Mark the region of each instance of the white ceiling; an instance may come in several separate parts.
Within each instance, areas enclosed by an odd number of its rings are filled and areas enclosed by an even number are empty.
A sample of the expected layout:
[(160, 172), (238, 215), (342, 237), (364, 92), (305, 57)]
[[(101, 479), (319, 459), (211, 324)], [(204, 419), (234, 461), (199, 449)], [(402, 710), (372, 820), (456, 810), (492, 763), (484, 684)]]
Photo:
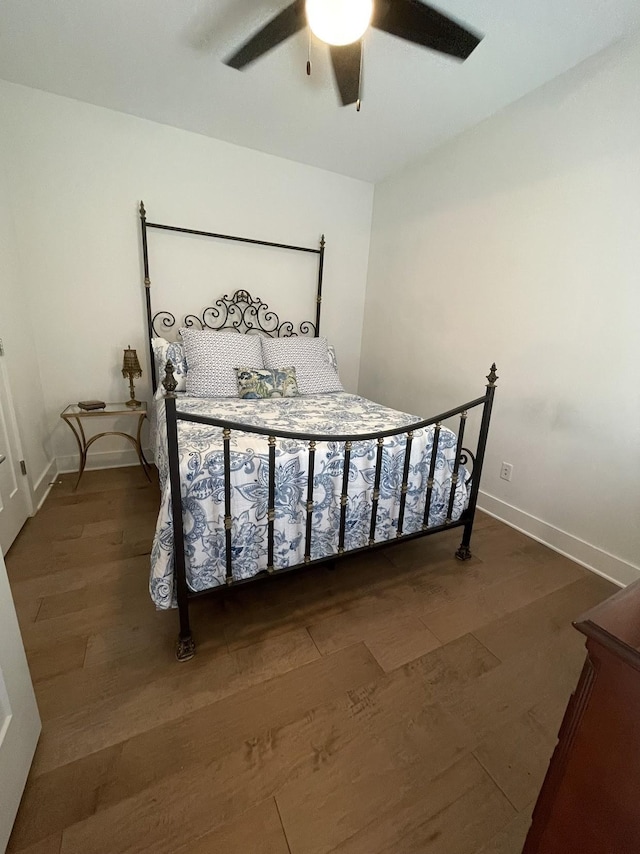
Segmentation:
[(484, 40), (464, 65), (377, 31), (366, 34), (363, 111), (338, 106), (326, 46), (314, 46), (312, 78), (306, 78), (307, 33), (300, 33), (240, 73), (219, 61), (289, 1), (277, 0), (1, 0), (0, 5), (0, 78), (46, 90), (373, 182), (491, 114), (640, 26), (640, 2), (633, 0), (440, 0), (435, 5), (486, 35)]

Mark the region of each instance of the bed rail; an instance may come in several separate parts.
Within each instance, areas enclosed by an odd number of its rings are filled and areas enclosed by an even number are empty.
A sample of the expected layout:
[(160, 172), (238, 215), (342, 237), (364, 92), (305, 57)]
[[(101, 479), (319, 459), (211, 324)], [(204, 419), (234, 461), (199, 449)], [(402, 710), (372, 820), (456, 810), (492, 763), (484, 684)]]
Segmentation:
[[(471, 558), (470, 544), (497, 378), (495, 362), (487, 376), (486, 390), (483, 395), (433, 417), (412, 422), (403, 426), (370, 433), (343, 434), (309, 433), (277, 429), (266, 429), (233, 421), (178, 411), (175, 391), (176, 383), (171, 362), (167, 362), (164, 386), (174, 545), (174, 568), (176, 579), (176, 593), (180, 619), (180, 630), (177, 647), (177, 660), (184, 661), (194, 657), (195, 647), (189, 621), (189, 600), (222, 589), (218, 587), (199, 593), (190, 592), (187, 584), (184, 548), (183, 507), (179, 465), (178, 421), (217, 426), (222, 430), (224, 474), (225, 579), (227, 586), (243, 584), (255, 579), (234, 579), (232, 571), (233, 533), (232, 525), (231, 442), (232, 430), (264, 436), (268, 449), (267, 560), (267, 573), (274, 574), (274, 548), (276, 509), (276, 443), (279, 438), (308, 442), (308, 470), (304, 562), (279, 570), (277, 574), (313, 564), (326, 563), (340, 557), (457, 527), (464, 527), (462, 541), (454, 556), (463, 561)], [(323, 442), (344, 443), (345, 451), (343, 467), (337, 554), (312, 560), (314, 473), (317, 444)], [(353, 442), (376, 442), (375, 468), (368, 546), (345, 550), (345, 539), (350, 458)], [(405, 436), (405, 444), (396, 539), (375, 541), (385, 438)], [(417, 430), (434, 427), (433, 444), (425, 494), (423, 522), (420, 530), (407, 533), (403, 531), (412, 442)], [(437, 451), (443, 422), (457, 416), (459, 420), (456, 448), (445, 524), (429, 526)], [(456, 492), (461, 469), (471, 459), (472, 473), (466, 483), (471, 486), (467, 506), (457, 521), (452, 518)], [(464, 447), (464, 435), (468, 412), (482, 408), (480, 428), (475, 453)]]

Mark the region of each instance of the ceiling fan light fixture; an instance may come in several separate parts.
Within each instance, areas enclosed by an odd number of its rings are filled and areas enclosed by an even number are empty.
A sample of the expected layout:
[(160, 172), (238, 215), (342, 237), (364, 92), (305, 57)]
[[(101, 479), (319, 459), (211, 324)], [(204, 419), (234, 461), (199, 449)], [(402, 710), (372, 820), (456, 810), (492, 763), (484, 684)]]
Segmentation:
[(346, 45), (358, 41), (365, 33), (370, 23), (373, 11), (373, 0), (306, 0), (306, 13), (309, 26), (313, 33), (322, 41), (332, 45)]

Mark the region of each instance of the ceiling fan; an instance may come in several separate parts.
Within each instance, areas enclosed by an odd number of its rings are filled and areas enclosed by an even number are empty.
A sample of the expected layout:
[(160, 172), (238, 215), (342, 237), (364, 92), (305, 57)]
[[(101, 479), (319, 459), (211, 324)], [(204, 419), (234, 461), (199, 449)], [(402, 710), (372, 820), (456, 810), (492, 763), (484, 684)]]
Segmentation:
[[(224, 62), (232, 68), (242, 69), (308, 25), (313, 33), (321, 40), (329, 44), (334, 74), (342, 105), (356, 104), (359, 111), (363, 47), (362, 38), (367, 29), (371, 26), (413, 43), (462, 60), (466, 59), (478, 45), (482, 38), (448, 16), (419, 0), (295, 0), (251, 37)], [(307, 64), (307, 74), (312, 73), (310, 60)]]

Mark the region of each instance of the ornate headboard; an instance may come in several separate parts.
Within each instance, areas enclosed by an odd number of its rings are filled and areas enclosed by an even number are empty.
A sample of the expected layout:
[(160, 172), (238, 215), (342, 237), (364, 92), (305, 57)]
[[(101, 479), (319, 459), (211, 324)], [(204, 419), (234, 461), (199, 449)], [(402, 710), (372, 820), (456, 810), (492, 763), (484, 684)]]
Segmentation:
[(153, 312), (151, 301), (151, 288), (147, 234), (149, 228), (270, 247), (318, 255), (318, 266), (315, 321), (305, 320), (296, 325), (293, 321), (283, 320), (259, 297), (254, 297), (245, 289), (236, 290), (233, 294), (221, 297), (199, 314), (186, 314), (179, 325), (219, 331), (224, 329), (246, 334), (262, 334), (270, 337), (319, 336), (321, 311), (325, 240), (323, 234), (317, 249), (202, 231), (148, 222), (144, 205), (141, 201), (139, 209), (141, 227), (146, 305), (148, 347), (153, 390), (155, 395), (158, 383), (155, 370), (152, 342), (152, 337), (163, 336), (177, 325), (175, 314), (165, 310)]
[[(204, 309), (200, 315), (190, 314), (185, 316), (181, 325), (189, 328), (193, 327), (218, 331), (225, 329), (247, 334), (260, 334), (272, 337), (289, 337), (299, 335), (312, 335), (317, 337), (316, 325), (311, 321), (303, 321), (296, 327), (292, 321), (281, 321), (278, 315), (259, 297), (254, 298), (246, 289), (239, 289), (230, 296), (226, 295), (216, 300), (214, 304)], [(160, 335), (176, 326), (176, 317), (168, 311), (159, 311), (152, 317), (152, 330), (155, 335)]]

